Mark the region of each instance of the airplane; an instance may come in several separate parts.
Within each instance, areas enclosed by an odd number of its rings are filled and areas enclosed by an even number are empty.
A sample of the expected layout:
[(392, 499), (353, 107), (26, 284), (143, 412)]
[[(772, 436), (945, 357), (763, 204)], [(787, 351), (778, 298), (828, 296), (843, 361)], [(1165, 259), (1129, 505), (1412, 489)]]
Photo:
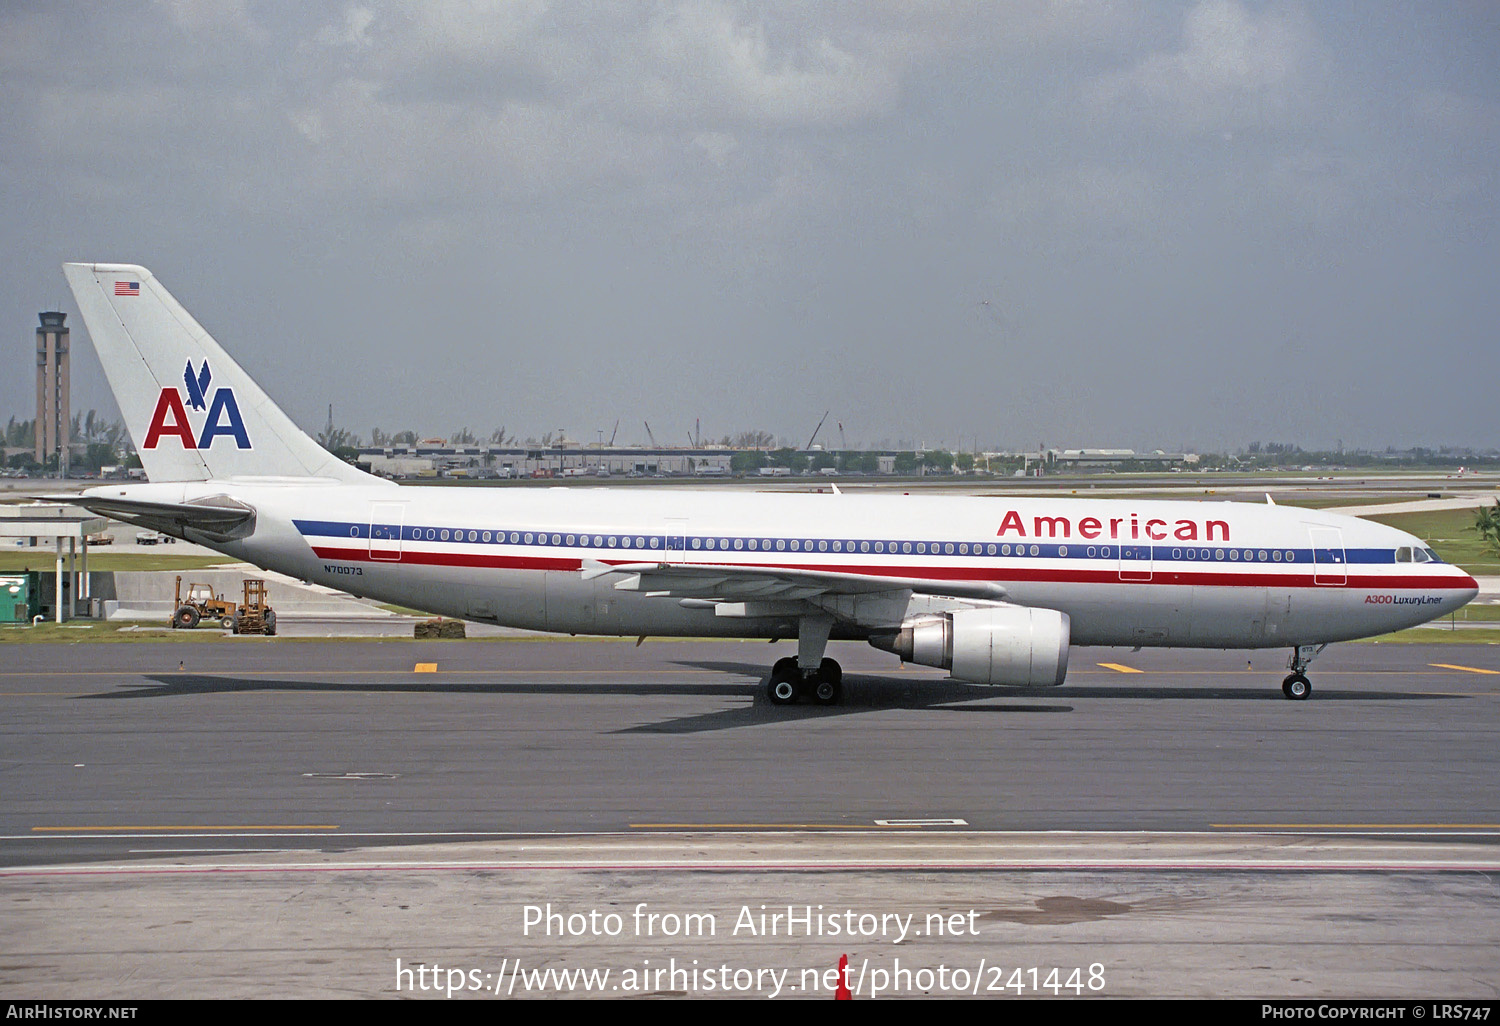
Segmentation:
[(1268, 504), (1119, 499), (974, 497), (578, 487), (501, 490), (399, 486), (339, 460), (296, 426), (144, 267), (126, 264), (67, 263), (65, 274), (150, 481), (102, 485), (71, 499), (93, 511), (215, 549), (240, 561), (353, 594), (477, 622), (568, 634), (796, 639), (798, 653), (775, 661), (765, 685), (772, 704), (837, 704), (842, 697), (842, 668), (825, 654), (829, 640), (856, 639), (969, 683), (1029, 687), (1062, 685), (1072, 646), (1291, 649), (1284, 696), (1303, 701), (1312, 693), (1306, 667), (1328, 644), (1409, 628), (1458, 609), (1477, 595), (1476, 580), (1410, 534), (1356, 517)]

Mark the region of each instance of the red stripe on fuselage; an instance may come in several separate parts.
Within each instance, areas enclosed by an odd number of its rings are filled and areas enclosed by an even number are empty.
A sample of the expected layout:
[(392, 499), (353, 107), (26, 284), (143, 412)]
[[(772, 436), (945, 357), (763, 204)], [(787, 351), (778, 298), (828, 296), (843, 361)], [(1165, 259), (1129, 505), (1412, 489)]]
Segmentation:
[(379, 565), (409, 564), (472, 567), (496, 569), (549, 570), (577, 571), (582, 569), (582, 561), (577, 558), (498, 556), (404, 550), (400, 554), (373, 555), (367, 549), (341, 549), (313, 547), (313, 551), (319, 558)]

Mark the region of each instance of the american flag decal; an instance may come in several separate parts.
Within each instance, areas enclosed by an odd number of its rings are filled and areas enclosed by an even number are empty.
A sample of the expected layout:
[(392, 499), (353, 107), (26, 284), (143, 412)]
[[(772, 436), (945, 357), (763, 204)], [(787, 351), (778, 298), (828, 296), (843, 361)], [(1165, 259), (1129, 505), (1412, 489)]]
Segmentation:
[(140, 286), (139, 282), (127, 281), (115, 281), (114, 296), (140, 296)]

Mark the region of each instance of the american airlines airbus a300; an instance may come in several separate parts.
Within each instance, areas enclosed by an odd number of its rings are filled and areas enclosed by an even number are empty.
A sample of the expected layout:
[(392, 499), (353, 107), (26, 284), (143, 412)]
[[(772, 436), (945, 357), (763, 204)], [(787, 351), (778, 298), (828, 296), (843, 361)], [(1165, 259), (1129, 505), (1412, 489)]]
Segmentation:
[(474, 621), (569, 634), (797, 638), (798, 654), (775, 662), (767, 686), (772, 703), (839, 702), (842, 672), (824, 653), (829, 639), (861, 639), (914, 663), (949, 669), (956, 680), (989, 685), (1052, 686), (1063, 684), (1071, 645), (1292, 649), (1286, 697), (1308, 698), (1307, 665), (1326, 644), (1411, 627), (1463, 606), (1478, 593), (1475, 580), (1408, 533), (1356, 518), (1274, 505), (1160, 501), (748, 493), (731, 490), (401, 488), (335, 459), (288, 418), (144, 267), (74, 263), (63, 268), (151, 483), (91, 488), (77, 501), (93, 511), (169, 533), (265, 568), (348, 592)]

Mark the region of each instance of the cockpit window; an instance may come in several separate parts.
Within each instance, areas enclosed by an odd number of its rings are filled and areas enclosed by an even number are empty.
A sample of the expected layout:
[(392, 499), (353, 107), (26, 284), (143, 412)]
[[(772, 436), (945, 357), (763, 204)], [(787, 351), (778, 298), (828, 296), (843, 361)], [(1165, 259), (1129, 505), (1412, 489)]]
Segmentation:
[(1412, 548), (1408, 546), (1403, 546), (1396, 549), (1395, 562), (1400, 563), (1408, 563), (1413, 561)]
[(1423, 563), (1431, 561), (1433, 557), (1430, 550), (1423, 548), (1416, 548), (1414, 551), (1414, 562)]
[(1423, 550), (1428, 556), (1430, 561), (1437, 562), (1441, 562), (1441, 559), (1435, 551), (1429, 548)]

